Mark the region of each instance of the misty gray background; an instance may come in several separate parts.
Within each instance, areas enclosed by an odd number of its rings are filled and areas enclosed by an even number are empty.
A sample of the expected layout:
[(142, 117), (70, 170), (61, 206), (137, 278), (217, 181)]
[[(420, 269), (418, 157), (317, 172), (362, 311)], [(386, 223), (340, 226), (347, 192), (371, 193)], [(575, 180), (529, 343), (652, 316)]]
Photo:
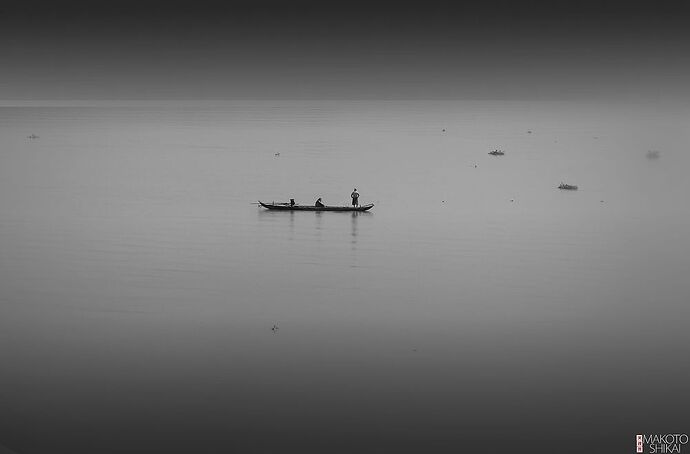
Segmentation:
[(143, 1), (92, 2), (65, 0), (44, 5), (27, 2), (5, 2), (0, 9), (0, 99), (61, 99), (65, 100), (116, 99), (442, 99), (542, 100), (563, 99), (687, 100), (690, 75), (690, 17), (682, 1), (647, 2), (599, 1), (560, 2), (495, 0), (491, 2), (399, 1), (315, 1), (227, 0), (223, 2)]
[[(579, 101), (399, 101), (4, 102), (0, 115), (0, 443), (20, 453), (197, 452), (507, 452), (632, 452), (635, 433), (687, 432), (690, 273), (688, 149), (688, 111), (682, 104)], [(365, 214), (268, 212), (249, 203), (258, 200), (346, 203), (354, 186), (376, 208)], [(575, 193), (556, 189), (561, 181), (581, 186)], [(495, 147), (507, 150), (502, 158), (487, 155)], [(645, 157), (649, 149), (661, 151), (658, 160)]]

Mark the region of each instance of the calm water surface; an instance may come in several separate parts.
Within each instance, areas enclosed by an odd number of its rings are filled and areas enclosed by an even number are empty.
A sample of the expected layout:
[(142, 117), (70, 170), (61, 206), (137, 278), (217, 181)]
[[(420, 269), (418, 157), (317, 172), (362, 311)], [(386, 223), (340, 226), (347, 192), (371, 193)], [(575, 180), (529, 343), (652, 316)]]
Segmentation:
[[(227, 452), (503, 452), (519, 446), (541, 452), (632, 452), (635, 433), (687, 432), (690, 322), (690, 204), (688, 111), (677, 107), (544, 102), (314, 101), (138, 104), (0, 108), (0, 444), (19, 453)], [(369, 213), (274, 213), (252, 206), (257, 199), (346, 204), (353, 188), (376, 207)], [(576, 193), (555, 189), (561, 181), (581, 186)], [(507, 151), (502, 158), (486, 154), (496, 147)], [(659, 159), (646, 158), (649, 149), (660, 150)]]

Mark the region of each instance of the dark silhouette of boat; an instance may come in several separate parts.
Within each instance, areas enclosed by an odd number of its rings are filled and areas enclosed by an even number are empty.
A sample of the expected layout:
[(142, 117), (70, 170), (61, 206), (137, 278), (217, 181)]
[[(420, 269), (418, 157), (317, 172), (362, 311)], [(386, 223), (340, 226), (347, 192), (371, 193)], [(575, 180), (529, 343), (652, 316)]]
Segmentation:
[(375, 204), (369, 204), (358, 206), (329, 206), (317, 207), (313, 205), (292, 205), (289, 203), (266, 203), (259, 201), (258, 203), (263, 207), (270, 210), (295, 211), (328, 211), (351, 212), (356, 211), (363, 212), (372, 208)]
[(502, 156), (506, 153), (504, 151), (500, 150), (494, 150), (488, 153), (489, 154), (495, 156)]
[(577, 190), (578, 188), (578, 186), (577, 185), (573, 185), (562, 183), (558, 186), (559, 189), (566, 190)]

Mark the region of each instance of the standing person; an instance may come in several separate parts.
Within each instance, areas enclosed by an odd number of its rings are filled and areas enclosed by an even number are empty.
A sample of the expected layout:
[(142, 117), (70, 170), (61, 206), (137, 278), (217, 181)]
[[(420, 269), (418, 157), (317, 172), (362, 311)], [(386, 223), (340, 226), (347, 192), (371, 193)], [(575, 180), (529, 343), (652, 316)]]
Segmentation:
[(322, 203), (322, 199), (320, 198), (319, 197), (315, 203), (315, 207), (324, 207), (324, 204)]
[(352, 206), (359, 206), (359, 202), (358, 201), (359, 195), (356, 188), (355, 188), (351, 194), (352, 200)]

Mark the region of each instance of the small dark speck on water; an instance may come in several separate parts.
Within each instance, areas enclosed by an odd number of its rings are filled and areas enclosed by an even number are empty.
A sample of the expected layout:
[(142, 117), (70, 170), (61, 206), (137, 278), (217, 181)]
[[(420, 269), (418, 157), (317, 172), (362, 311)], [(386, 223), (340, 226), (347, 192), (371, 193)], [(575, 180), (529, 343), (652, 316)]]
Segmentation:
[(530, 130), (527, 131), (528, 134), (532, 134), (532, 131)]
[(446, 129), (444, 128), (443, 127), (442, 132), (446, 132)]

